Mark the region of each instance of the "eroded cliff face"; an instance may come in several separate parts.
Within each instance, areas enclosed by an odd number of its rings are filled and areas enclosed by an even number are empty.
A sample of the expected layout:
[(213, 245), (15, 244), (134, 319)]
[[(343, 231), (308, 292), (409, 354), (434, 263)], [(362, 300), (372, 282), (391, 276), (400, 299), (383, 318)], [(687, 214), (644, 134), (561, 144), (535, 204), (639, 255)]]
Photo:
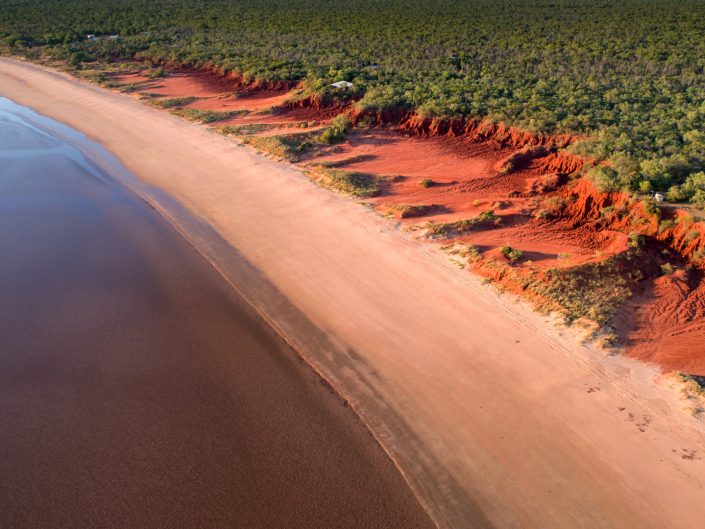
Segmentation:
[(413, 111), (408, 111), (400, 109), (389, 109), (381, 111), (352, 110), (350, 114), (354, 123), (365, 122), (375, 125), (390, 124), (398, 125), (401, 130), (423, 136), (444, 136), (465, 137), (473, 141), (493, 141), (505, 146), (522, 147), (529, 145), (542, 145), (563, 148), (574, 140), (576, 136), (566, 135), (551, 135), (535, 134), (502, 124), (488, 121), (468, 118), (434, 118), (424, 117)]
[(705, 265), (705, 223), (696, 221), (685, 212), (676, 210), (668, 218), (666, 214), (657, 215), (654, 209), (648, 212), (646, 203), (622, 193), (601, 193), (587, 180), (583, 178), (567, 191), (569, 200), (564, 213), (566, 221), (576, 225), (589, 223), (597, 229), (608, 229), (639, 234), (659, 242), (676, 253), (693, 266), (701, 268)]
[[(579, 179), (561, 190), (560, 195), (565, 205), (561, 211), (545, 221), (535, 220), (525, 231), (544, 234), (571, 233), (574, 238), (590, 239), (599, 255), (563, 268), (510, 267), (497, 256), (473, 260), (471, 267), (478, 273), (493, 280), (504, 289), (521, 295), (540, 307), (569, 314), (584, 300), (586, 304), (613, 303), (616, 309), (607, 321), (600, 322), (613, 329), (616, 337), (630, 355), (659, 364), (665, 370), (705, 376), (705, 223), (696, 221), (683, 211), (662, 211), (658, 216), (653, 207), (624, 193), (601, 193), (588, 180)], [(589, 306), (583, 308), (587, 320), (599, 319), (603, 315), (598, 311), (591, 313)]]
[(171, 72), (188, 73), (207, 73), (211, 75), (214, 83), (220, 83), (229, 90), (233, 92), (282, 91), (286, 91), (291, 89), (297, 85), (296, 82), (281, 80), (268, 80), (248, 79), (234, 72), (227, 72), (221, 67), (215, 66), (207, 63), (203, 64), (187, 65), (176, 63), (163, 62), (154, 64), (168, 68)]

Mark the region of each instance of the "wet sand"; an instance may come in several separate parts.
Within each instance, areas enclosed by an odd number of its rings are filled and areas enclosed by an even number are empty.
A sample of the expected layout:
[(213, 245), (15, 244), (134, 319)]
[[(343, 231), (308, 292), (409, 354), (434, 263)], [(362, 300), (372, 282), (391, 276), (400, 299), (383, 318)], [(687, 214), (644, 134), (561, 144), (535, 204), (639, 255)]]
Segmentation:
[[(76, 128), (111, 150), (143, 183), (154, 187), (146, 196), (182, 229), (261, 313), (350, 403), (395, 462), (437, 525), (442, 528), (631, 529), (701, 529), (705, 513), (705, 439), (703, 421), (692, 415), (693, 404), (674, 391), (654, 367), (579, 343), (574, 330), (557, 327), (510, 296), (501, 296), (473, 276), (450, 265), (445, 256), (359, 204), (316, 187), (297, 168), (261, 157), (217, 134), (116, 93), (112, 93), (45, 68), (0, 58), (0, 92)], [(183, 221), (174, 201), (215, 230), (243, 258), (234, 264)], [(301, 325), (302, 317), (318, 329)]]
[(59, 528), (312, 528), (433, 527), (390, 459), (347, 405), (308, 367), (178, 232), (150, 207), (90, 163), (77, 150), (32, 124), (32, 115), (0, 99), (0, 386), (0, 527), (16, 529)]

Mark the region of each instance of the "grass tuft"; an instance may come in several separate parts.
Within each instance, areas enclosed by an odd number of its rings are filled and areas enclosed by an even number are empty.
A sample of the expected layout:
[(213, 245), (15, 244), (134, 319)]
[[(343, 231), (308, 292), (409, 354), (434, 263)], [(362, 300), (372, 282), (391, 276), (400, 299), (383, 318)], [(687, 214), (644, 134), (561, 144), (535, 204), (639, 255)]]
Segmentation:
[(187, 108), (189, 109), (176, 108), (171, 110), (172, 114), (200, 123), (211, 123), (231, 118), (237, 116), (245, 115), (249, 112), (245, 110), (227, 111), (204, 110)]
[(254, 123), (256, 124), (230, 125), (223, 126), (217, 129), (220, 133), (225, 135), (244, 136), (256, 134), (264, 131), (273, 129), (277, 127), (276, 124)]
[(489, 210), (481, 213), (475, 217), (467, 219), (450, 222), (430, 222), (426, 224), (426, 229), (432, 234), (446, 237), (460, 234), (477, 229), (496, 226), (500, 224), (501, 219), (495, 215), (493, 210)]
[(243, 142), (251, 146), (257, 150), (263, 152), (294, 162), (298, 161), (303, 153), (311, 146), (311, 142), (307, 140), (307, 135), (302, 134), (288, 136), (284, 135), (278, 136), (268, 136), (262, 137), (252, 136), (244, 138)]
[(381, 184), (385, 179), (371, 174), (355, 172), (319, 166), (308, 172), (311, 179), (324, 187), (356, 197), (372, 197), (378, 195), (381, 191)]
[(514, 264), (523, 257), (523, 252), (520, 250), (512, 247), (508, 245), (505, 245), (500, 248), (500, 253), (508, 260), (510, 264)]
[(145, 99), (150, 105), (159, 108), (173, 108), (181, 106), (187, 105), (194, 102), (199, 98), (195, 97), (180, 97), (178, 98), (156, 99)]
[(322, 143), (331, 144), (342, 142), (344, 140), (351, 125), (350, 119), (345, 114), (340, 114), (333, 118), (328, 128), (325, 129), (321, 134), (319, 139)]
[(320, 167), (335, 168), (344, 166), (350, 164), (362, 162), (373, 158), (373, 155), (360, 154), (351, 156), (337, 160), (314, 162), (308, 163), (309, 167)]
[(426, 215), (438, 207), (434, 205), (419, 205), (397, 204), (390, 204), (385, 207), (386, 214), (400, 219), (421, 217)]

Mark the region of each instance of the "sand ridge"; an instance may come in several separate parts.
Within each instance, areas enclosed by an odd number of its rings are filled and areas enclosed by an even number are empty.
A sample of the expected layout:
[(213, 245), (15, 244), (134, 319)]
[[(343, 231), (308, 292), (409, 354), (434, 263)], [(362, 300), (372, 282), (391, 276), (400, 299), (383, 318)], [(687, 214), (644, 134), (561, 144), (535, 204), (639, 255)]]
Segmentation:
[[(338, 345), (312, 357), (313, 346), (265, 299), (258, 299), (256, 284), (244, 285), (250, 300), (273, 321), (281, 321), (279, 328), (355, 407), (403, 472), (407, 480), (440, 527), (653, 528), (671, 527), (700, 529), (705, 510), (701, 500), (705, 479), (702, 424), (677, 408), (685, 405), (653, 382), (655, 369), (623, 358), (605, 358), (603, 353), (577, 344), (569, 331), (555, 329), (528, 309), (483, 287), (477, 279), (452, 269), (439, 253), (409, 238), (364, 208), (313, 186), (297, 169), (259, 157), (219, 136), (138, 103), (38, 67), (3, 59), (0, 63), (1, 93), (83, 131), (113, 151), (139, 178), (169, 193), (210, 224), (248, 259), (277, 289)], [(695, 456), (683, 458), (683, 450), (695, 450)]]

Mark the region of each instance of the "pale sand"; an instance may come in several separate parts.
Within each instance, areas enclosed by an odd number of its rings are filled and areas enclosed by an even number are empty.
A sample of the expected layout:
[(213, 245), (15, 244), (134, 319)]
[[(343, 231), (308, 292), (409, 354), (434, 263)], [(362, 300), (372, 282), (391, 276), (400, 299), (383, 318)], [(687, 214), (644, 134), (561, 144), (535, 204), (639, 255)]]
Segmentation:
[[(37, 66), (0, 59), (0, 93), (80, 130), (105, 146), (142, 180), (163, 190), (210, 223), (258, 271), (221, 264), (220, 269), (270, 322), (351, 402), (403, 472), (410, 485), (440, 527), (702, 529), (705, 518), (705, 441), (702, 422), (688, 415), (674, 392), (654, 383), (654, 368), (578, 345), (571, 333), (560, 331), (510, 298), (498, 296), (466, 272), (457, 271), (432, 248), (413, 240), (360, 205), (313, 186), (296, 168), (258, 156), (218, 135), (120, 95), (90, 86)], [(195, 244), (217, 262), (219, 253), (203, 237), (193, 236)], [(315, 324), (327, 338), (300, 324), (303, 316)], [(164, 209), (170, 206), (158, 194), (147, 197)], [(182, 217), (166, 212), (178, 224)]]

